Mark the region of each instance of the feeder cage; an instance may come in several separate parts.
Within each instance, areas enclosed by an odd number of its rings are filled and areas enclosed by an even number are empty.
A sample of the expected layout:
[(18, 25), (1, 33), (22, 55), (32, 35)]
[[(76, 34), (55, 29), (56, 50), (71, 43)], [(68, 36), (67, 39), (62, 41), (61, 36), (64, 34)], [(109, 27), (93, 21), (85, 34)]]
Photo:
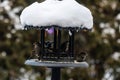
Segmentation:
[[(76, 59), (77, 61), (76, 56), (74, 52), (74, 39), (76, 30), (84, 30), (79, 28), (80, 27), (70, 27), (64, 28), (57, 26), (47, 26), (39, 27), (31, 26), (27, 25), (26, 27), (25, 25), (25, 29), (36, 29), (40, 31), (40, 40), (38, 44), (39, 44), (39, 50), (40, 48), (38, 55), (38, 57), (39, 55), (38, 60), (43, 61), (49, 61), (64, 62), (74, 62)], [(44, 41), (46, 40), (45, 37), (45, 30), (47, 29), (51, 29), (49, 28), (53, 28), (54, 34), (53, 34), (54, 36), (53, 41)], [(69, 32), (72, 33), (68, 35), (69, 37), (70, 38), (66, 41), (62, 43), (61, 42), (61, 36), (62, 38), (61, 31), (64, 30)], [(65, 47), (62, 49), (60, 48)]]
[[(40, 32), (40, 41), (38, 42), (37, 43), (39, 47), (38, 46), (39, 50), (38, 57), (35, 59), (28, 59), (26, 62), (26, 64), (30, 65), (39, 66), (57, 67), (77, 67), (81, 66), (86, 67), (89, 65), (85, 62), (84, 57), (85, 56), (79, 55), (82, 57), (78, 57), (82, 59), (79, 61), (77, 57), (76, 59), (76, 54), (74, 52), (74, 40), (76, 31), (82, 30), (86, 30), (90, 31), (88, 29), (84, 28), (81, 29), (80, 27), (62, 27), (54, 25), (50, 26), (31, 26), (27, 25), (23, 28), (26, 30), (39, 30)], [(45, 35), (46, 30), (48, 30), (52, 28), (53, 30), (53, 34), (51, 34), (55, 37), (53, 37), (52, 41), (48, 41), (48, 39), (46, 42)], [(68, 36), (69, 36), (68, 40), (67, 40), (64, 42), (60, 41), (63, 39), (61, 39), (62, 35), (62, 31), (66, 31), (69, 32)], [(85, 53), (84, 51), (83, 53)]]

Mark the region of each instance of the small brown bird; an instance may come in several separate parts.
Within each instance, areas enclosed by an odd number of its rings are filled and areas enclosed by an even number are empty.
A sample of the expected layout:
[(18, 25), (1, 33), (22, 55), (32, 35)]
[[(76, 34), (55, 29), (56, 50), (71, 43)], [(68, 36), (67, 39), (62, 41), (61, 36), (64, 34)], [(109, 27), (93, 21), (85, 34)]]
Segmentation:
[(34, 46), (31, 54), (30, 59), (34, 57), (38, 57), (37, 58), (39, 57), (40, 49), (40, 43), (39, 42), (35, 42), (34, 44), (33, 42), (33, 46)]
[(69, 41), (66, 41), (62, 43), (60, 47), (61, 51), (64, 52), (68, 51), (69, 49)]
[(82, 52), (80, 53), (82, 61), (86, 61), (85, 60), (87, 56), (87, 52)]
[(34, 54), (37, 54), (38, 55), (40, 51), (40, 46), (41, 46), (39, 42), (35, 42), (34, 44), (33, 42), (34, 47), (33, 51), (34, 49)]
[(46, 41), (45, 43), (45, 47), (48, 51), (52, 50), (53, 52), (53, 42), (49, 41)]
[(84, 51), (80, 52), (80, 53), (77, 57), (77, 61), (80, 62), (85, 61), (87, 56), (87, 52)]

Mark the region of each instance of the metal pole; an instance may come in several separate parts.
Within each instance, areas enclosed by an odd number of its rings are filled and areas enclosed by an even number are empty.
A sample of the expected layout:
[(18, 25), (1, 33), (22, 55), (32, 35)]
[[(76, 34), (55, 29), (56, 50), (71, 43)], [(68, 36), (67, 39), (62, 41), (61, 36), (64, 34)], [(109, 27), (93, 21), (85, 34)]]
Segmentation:
[(54, 29), (54, 52), (56, 52), (57, 46), (57, 32), (55, 28)]
[(58, 53), (57, 51), (58, 55), (58, 60), (60, 57), (60, 52), (61, 40), (61, 30), (58, 29)]
[(69, 35), (69, 47), (70, 57), (73, 57), (74, 59), (74, 31), (71, 30), (72, 35)]
[(51, 80), (60, 80), (61, 76), (60, 69), (62, 68), (58, 67), (53, 67), (52, 70), (52, 75)]
[(61, 41), (61, 30), (58, 30), (58, 49), (60, 49)]
[(72, 38), (71, 45), (72, 43), (71, 47), (72, 57), (74, 57), (74, 31), (72, 31), (72, 33), (71, 40)]
[(44, 49), (45, 37), (45, 30), (43, 28), (41, 31), (41, 41), (40, 39), (41, 43), (41, 49), (39, 54), (42, 59), (44, 54)]

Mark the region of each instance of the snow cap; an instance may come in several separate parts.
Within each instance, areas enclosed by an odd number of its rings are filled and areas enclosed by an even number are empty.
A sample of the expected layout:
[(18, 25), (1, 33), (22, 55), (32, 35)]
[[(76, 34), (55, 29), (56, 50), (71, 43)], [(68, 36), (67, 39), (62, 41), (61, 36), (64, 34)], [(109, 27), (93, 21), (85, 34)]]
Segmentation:
[(93, 18), (91, 13), (89, 9), (80, 4), (74, 0), (45, 0), (45, 1), (40, 3), (36, 2), (35, 2), (29, 6), (24, 9), (21, 14), (20, 17), (21, 25), (22, 23), (23, 27), (27, 25), (40, 27), (43, 26), (50, 26), (54, 25), (62, 27), (77, 27), (81, 28), (92, 29), (93, 25)]

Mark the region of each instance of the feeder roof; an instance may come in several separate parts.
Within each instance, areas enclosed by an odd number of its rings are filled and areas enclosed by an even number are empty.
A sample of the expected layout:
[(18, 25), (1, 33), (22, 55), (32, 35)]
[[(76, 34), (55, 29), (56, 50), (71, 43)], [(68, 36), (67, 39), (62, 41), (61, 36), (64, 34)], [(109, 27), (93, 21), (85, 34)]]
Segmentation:
[(23, 26), (27, 25), (40, 27), (43, 26), (50, 26), (54, 25), (66, 28), (67, 27), (77, 27), (81, 28), (92, 29), (93, 25), (93, 18), (91, 13), (89, 9), (80, 4), (74, 0), (45, 0), (45, 1), (40, 3), (36, 2), (35, 2), (29, 6), (25, 8), (22, 12), (20, 16), (21, 23)]

